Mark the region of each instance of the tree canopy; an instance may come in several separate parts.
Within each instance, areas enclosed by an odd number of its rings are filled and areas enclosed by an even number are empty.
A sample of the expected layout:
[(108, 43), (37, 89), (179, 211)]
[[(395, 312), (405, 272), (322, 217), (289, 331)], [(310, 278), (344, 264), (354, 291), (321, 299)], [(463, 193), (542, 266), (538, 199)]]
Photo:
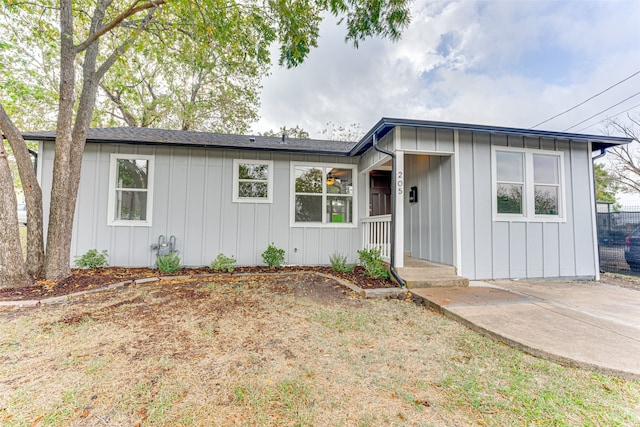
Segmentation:
[(594, 165), (594, 172), (596, 196), (596, 201), (611, 203), (617, 206), (617, 201), (616, 194), (619, 189), (619, 185), (612, 175), (605, 169), (603, 164), (598, 163)]
[[(317, 44), (320, 23), (327, 14), (335, 15), (346, 29), (346, 40), (356, 46), (370, 36), (381, 36), (396, 40), (409, 22), (409, 0), (274, 0), (267, 2), (252, 0), (58, 0), (36, 0), (32, 2), (0, 0), (1, 49), (3, 54), (0, 64), (0, 128), (11, 146), (25, 190), (29, 224), (27, 266), (23, 263), (19, 243), (15, 195), (4, 145), (0, 157), (0, 186), (3, 190), (0, 222), (6, 242), (0, 258), (0, 287), (9, 285), (26, 286), (28, 282), (27, 269), (33, 276), (56, 280), (69, 276), (72, 232), (84, 148), (88, 129), (93, 120), (100, 86), (113, 98), (122, 97), (134, 88), (156, 76), (155, 69), (162, 70), (162, 86), (174, 85), (193, 89), (201, 84), (211, 89), (221, 85), (223, 90), (211, 96), (220, 97), (236, 83), (239, 88), (245, 84), (221, 72), (230, 68), (268, 65), (270, 45), (279, 44), (279, 64), (290, 67), (300, 64)], [(24, 130), (33, 129), (35, 120), (55, 120), (56, 137), (47, 241), (43, 250), (42, 195), (19, 126)], [(202, 98), (182, 96), (185, 115), (177, 118), (188, 128), (193, 124), (192, 104)], [(158, 108), (143, 107), (139, 116), (162, 114), (163, 103), (158, 102)], [(144, 79), (126, 81), (148, 65)], [(192, 67), (195, 63), (204, 69), (202, 77)], [(203, 79), (215, 73), (220, 73), (213, 82)], [(129, 111), (116, 105), (123, 117)], [(145, 102), (155, 100), (149, 90)], [(254, 71), (258, 76), (263, 70), (259, 68)]]

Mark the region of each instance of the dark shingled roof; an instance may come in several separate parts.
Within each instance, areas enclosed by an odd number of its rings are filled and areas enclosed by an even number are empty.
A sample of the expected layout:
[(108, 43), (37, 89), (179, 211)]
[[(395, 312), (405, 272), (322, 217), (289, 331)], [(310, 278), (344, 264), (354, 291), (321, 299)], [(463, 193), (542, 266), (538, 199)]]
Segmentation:
[[(538, 138), (549, 138), (591, 143), (593, 151), (631, 142), (631, 138), (612, 136), (579, 134), (562, 132), (457, 123), (404, 119), (383, 118), (358, 142), (351, 142), (288, 138), (283, 142), (281, 137), (249, 136), (203, 132), (130, 127), (94, 128), (88, 130), (87, 143), (106, 143), (177, 146), (289, 152), (345, 156), (354, 156), (361, 155), (372, 146), (374, 135), (379, 139), (394, 128), (400, 126), (480, 132), (486, 132), (494, 134), (507, 134)], [(55, 141), (55, 131), (26, 132), (22, 135), (26, 140), (39, 141)]]
[[(134, 127), (115, 127), (111, 128), (92, 128), (88, 130), (87, 143), (109, 143), (147, 145), (182, 146), (192, 147), (219, 148), (250, 150), (277, 151), (347, 156), (356, 143), (350, 142), (309, 139), (286, 138), (283, 142), (281, 137), (251, 136), (190, 131), (158, 129)], [(26, 132), (22, 134), (26, 140), (39, 141), (55, 141), (55, 131), (45, 131), (43, 132)]]

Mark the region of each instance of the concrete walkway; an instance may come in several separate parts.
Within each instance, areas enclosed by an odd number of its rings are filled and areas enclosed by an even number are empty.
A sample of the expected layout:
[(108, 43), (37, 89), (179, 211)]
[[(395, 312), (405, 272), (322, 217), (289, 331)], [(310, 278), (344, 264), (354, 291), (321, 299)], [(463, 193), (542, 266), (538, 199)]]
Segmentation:
[(494, 281), (492, 282), (471, 282), (469, 287), (410, 289), (411, 293), (429, 306), (465, 324), (475, 330), (531, 354), (549, 359), (565, 365), (576, 366), (630, 379), (640, 379), (640, 289), (631, 289), (605, 283), (589, 282), (529, 281)]

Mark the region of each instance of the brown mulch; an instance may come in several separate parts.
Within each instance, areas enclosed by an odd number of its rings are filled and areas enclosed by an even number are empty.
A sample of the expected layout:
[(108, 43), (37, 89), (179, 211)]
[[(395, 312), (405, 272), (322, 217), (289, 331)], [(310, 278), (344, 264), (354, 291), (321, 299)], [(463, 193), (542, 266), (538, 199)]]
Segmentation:
[[(216, 274), (210, 267), (190, 268), (184, 268), (174, 273), (162, 273), (154, 269), (142, 268), (105, 267), (91, 270), (83, 269), (72, 269), (72, 276), (59, 282), (53, 282), (44, 280), (38, 281), (31, 286), (20, 288), (6, 288), (0, 289), (0, 301), (36, 300), (53, 297), (66, 295), (77, 292), (103, 287), (114, 283), (150, 277)], [(340, 273), (327, 266), (289, 266), (278, 269), (271, 269), (265, 266), (256, 266), (254, 267), (236, 267), (233, 273), (218, 273), (223, 276), (227, 275), (233, 277), (238, 275), (272, 273), (294, 273), (304, 271), (318, 272), (331, 275), (350, 282), (364, 289), (385, 288), (396, 286), (388, 279), (374, 279), (367, 276), (363, 268), (358, 265), (351, 273)]]

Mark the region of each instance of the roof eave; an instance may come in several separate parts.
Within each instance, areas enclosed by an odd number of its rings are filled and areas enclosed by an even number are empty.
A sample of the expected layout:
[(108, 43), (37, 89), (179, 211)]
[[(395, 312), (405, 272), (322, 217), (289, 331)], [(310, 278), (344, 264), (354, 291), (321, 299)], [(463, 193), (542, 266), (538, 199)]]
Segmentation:
[[(626, 137), (608, 136), (581, 134), (551, 131), (546, 131), (531, 129), (523, 129), (504, 127), (447, 122), (440, 122), (390, 118), (381, 118), (371, 129), (354, 147), (351, 151), (349, 155), (359, 155), (366, 151), (372, 144), (372, 139), (374, 134), (380, 137), (387, 133), (388, 129), (400, 126), (404, 126), (439, 129), (458, 130), (477, 132), (486, 132), (496, 134), (515, 134), (527, 137), (558, 139), (586, 142), (591, 142), (594, 150), (631, 143), (634, 139)], [(377, 134), (382, 131), (382, 135)]]
[[(86, 142), (90, 144), (114, 144), (137, 145), (155, 146), (186, 147), (212, 149), (223, 149), (249, 151), (272, 152), (274, 151), (286, 153), (335, 156), (346, 157), (350, 155), (350, 151), (317, 150), (292, 147), (282, 143), (282, 147), (266, 146), (242, 147), (211, 143), (212, 144), (188, 144), (177, 142), (147, 141), (137, 141), (110, 139), (97, 139), (87, 138)], [(54, 136), (25, 133), (23, 136), (25, 140), (49, 142), (55, 142)]]

